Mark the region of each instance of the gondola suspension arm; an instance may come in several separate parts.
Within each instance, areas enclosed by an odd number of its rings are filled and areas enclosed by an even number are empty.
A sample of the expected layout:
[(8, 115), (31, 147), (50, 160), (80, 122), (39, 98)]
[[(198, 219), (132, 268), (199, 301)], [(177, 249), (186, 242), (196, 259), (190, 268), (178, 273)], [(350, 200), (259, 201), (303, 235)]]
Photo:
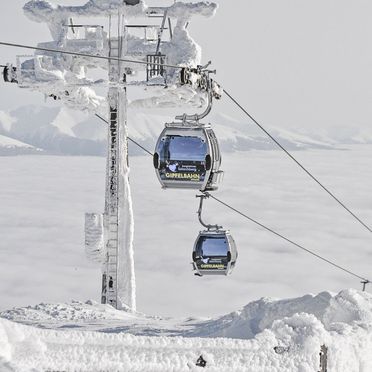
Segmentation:
[(196, 195), (196, 198), (200, 198), (199, 208), (197, 212), (199, 221), (201, 224), (201, 225), (205, 227), (208, 231), (213, 230), (217, 231), (221, 229), (223, 227), (221, 226), (216, 224), (216, 225), (207, 224), (203, 221), (201, 216), (202, 212), (203, 204), (204, 199), (209, 197), (209, 195), (210, 194), (206, 193), (201, 195)]
[(176, 120), (180, 120), (184, 123), (188, 120), (197, 122), (207, 116), (210, 112), (211, 111), (213, 102), (212, 101), (212, 94), (210, 86), (211, 84), (210, 80), (208, 77), (207, 90), (207, 97), (208, 103), (206, 109), (200, 114), (189, 115), (185, 114), (181, 115), (175, 117)]
[[(196, 69), (192, 70), (184, 69), (186, 70), (182, 72), (187, 75), (187, 71), (190, 73), (196, 73), (201, 78), (198, 82), (199, 87), (207, 92), (207, 101), (208, 101), (206, 109), (200, 114), (189, 115), (185, 114), (176, 116), (176, 120), (180, 120), (184, 123), (189, 120), (189, 121), (193, 121), (197, 122), (202, 119), (206, 117), (210, 112), (212, 108), (213, 103), (213, 99), (214, 93), (217, 100), (221, 96), (213, 92), (213, 82), (209, 75), (212, 73), (216, 73), (216, 71), (207, 69), (211, 63), (210, 60), (206, 65), (202, 66), (198, 66)], [(186, 79), (190, 85), (192, 80), (192, 79), (188, 77)], [(185, 81), (182, 83), (186, 83)]]

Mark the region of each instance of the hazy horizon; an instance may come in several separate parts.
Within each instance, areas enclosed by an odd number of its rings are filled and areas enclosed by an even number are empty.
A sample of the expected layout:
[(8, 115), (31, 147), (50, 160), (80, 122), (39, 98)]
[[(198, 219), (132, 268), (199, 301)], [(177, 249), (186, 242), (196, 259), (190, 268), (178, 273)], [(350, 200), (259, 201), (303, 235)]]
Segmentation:
[[(369, 127), (372, 116), (372, 46), (372, 26), (369, 15), (372, 11), (372, 3), (365, 0), (350, 1), (342, 0), (317, 0), (310, 2), (299, 2), (295, 0), (274, 1), (242, 0), (231, 2), (218, 0), (219, 8), (214, 18), (194, 17), (188, 30), (203, 49), (203, 62), (211, 60), (217, 71), (216, 79), (231, 93), (263, 124), (285, 128), (304, 127), (323, 128), (329, 126)], [(4, 41), (35, 45), (40, 42), (52, 40), (45, 25), (32, 22), (25, 17), (22, 10), (25, 0), (13, 0), (0, 14), (0, 32)], [(18, 107), (20, 103), (43, 103), (44, 99), (41, 94), (19, 89), (15, 85), (0, 83), (0, 111)], [(31, 54), (27, 50), (1, 46), (1, 63), (14, 62), (17, 54)], [(222, 101), (215, 104), (214, 110), (241, 118), (241, 115), (225, 96)], [(86, 0), (60, 0), (58, 4), (84, 4)], [(147, 4), (172, 4), (172, 0), (152, 1)], [(46, 105), (55, 105), (51, 100)]]

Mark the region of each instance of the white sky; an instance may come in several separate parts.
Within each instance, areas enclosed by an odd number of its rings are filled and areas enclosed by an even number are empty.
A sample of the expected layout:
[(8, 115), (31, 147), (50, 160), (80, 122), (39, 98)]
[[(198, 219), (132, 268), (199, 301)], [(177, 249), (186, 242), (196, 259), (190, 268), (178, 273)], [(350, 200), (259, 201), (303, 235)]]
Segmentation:
[[(370, 18), (372, 3), (366, 0), (314, 0), (310, 1), (296, 0), (233, 0), (218, 0), (219, 8), (215, 19), (195, 18), (190, 27), (190, 32), (203, 49), (204, 61), (212, 60), (217, 72), (217, 79), (228, 90), (239, 98), (257, 119), (268, 125), (315, 128), (327, 126), (369, 126), (372, 115), (372, 75), (371, 71), (372, 53), (371, 43), (372, 25)], [(22, 13), (23, 0), (13, 0), (3, 7), (0, 16), (0, 34), (2, 40), (30, 44), (51, 40), (46, 26), (29, 21)], [(14, 86), (0, 84), (0, 111), (27, 103), (44, 103), (41, 94), (21, 91)], [(15, 61), (15, 54), (28, 54), (29, 51), (0, 47), (1, 63)], [(215, 108), (231, 114), (235, 109), (226, 99)], [(83, 4), (86, 0), (60, 0), (60, 4)], [(151, 0), (150, 4), (169, 4), (173, 1)]]

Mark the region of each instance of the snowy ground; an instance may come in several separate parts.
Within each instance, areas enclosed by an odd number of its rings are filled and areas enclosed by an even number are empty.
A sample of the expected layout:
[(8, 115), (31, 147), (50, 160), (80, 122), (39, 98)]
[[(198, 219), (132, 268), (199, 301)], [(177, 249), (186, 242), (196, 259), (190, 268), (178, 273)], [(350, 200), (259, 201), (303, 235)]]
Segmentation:
[[(206, 201), (205, 220), (222, 224), (231, 229), (239, 248), (239, 260), (233, 274), (226, 278), (198, 278), (193, 276), (189, 265), (192, 245), (199, 229), (196, 213), (198, 203), (193, 193), (159, 189), (149, 157), (132, 157), (132, 182), (136, 220), (136, 263), (138, 310), (149, 315), (122, 313), (99, 304), (100, 270), (84, 258), (83, 238), (84, 211), (102, 211), (105, 161), (101, 158), (20, 156), (0, 158), (1, 179), (0, 186), (0, 299), (0, 371), (44, 371), (48, 370), (83, 371), (179, 371), (200, 370), (194, 363), (202, 353), (209, 371), (316, 371), (319, 366), (319, 346), (324, 343), (329, 347), (329, 371), (368, 372), (372, 370), (370, 351), (372, 344), (372, 296), (351, 289), (339, 293), (342, 288), (362, 288), (357, 281), (256, 228), (211, 200)], [(370, 236), (278, 151), (253, 151), (224, 155), (225, 179), (217, 196), (296, 241), (368, 277), (371, 265)], [(346, 150), (316, 150), (296, 152), (296, 156), (367, 222), (372, 221), (370, 193), (372, 182), (368, 172), (372, 146), (353, 146)], [(286, 351), (280, 355), (273, 351), (274, 346), (283, 346)], [(262, 297), (283, 298), (302, 296), (296, 299), (278, 301)], [(303, 294), (322, 292), (316, 296)]]
[[(3, 312), (0, 319), (0, 371), (7, 371), (142, 371), (192, 371), (201, 370), (195, 363), (201, 354), (207, 363), (205, 371), (263, 371), (267, 372), (286, 371), (312, 372), (318, 370), (320, 345), (326, 344), (328, 348), (328, 371), (369, 372), (372, 367), (372, 357), (370, 351), (372, 344), (372, 296), (365, 292), (346, 290), (334, 296), (326, 292), (313, 296), (308, 295), (301, 298), (277, 301), (266, 298), (250, 303), (241, 310), (219, 318), (204, 320), (191, 319), (179, 320), (150, 317), (140, 314), (128, 314), (94, 302), (63, 304), (45, 304)], [(39, 328), (18, 324), (13, 321), (34, 325)], [(279, 355), (275, 350), (276, 346), (283, 350)]]

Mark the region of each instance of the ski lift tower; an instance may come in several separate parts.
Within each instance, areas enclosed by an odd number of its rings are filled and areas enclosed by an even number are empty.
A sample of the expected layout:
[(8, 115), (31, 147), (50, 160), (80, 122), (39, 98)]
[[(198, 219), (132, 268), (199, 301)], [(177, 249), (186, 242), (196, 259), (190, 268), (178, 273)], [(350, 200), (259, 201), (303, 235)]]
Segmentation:
[[(149, 7), (141, 0), (91, 0), (80, 6), (55, 6), (44, 0), (32, 0), (24, 5), (24, 13), (33, 21), (47, 23), (54, 41), (37, 44), (39, 49), (31, 56), (18, 56), (16, 66), (9, 64), (4, 68), (3, 74), (5, 82), (16, 83), (21, 87), (41, 92), (47, 97), (51, 97), (74, 109), (82, 110), (108, 117), (108, 146), (106, 172), (106, 185), (104, 214), (92, 213), (86, 214), (86, 249), (89, 257), (102, 265), (102, 287), (101, 302), (109, 304), (118, 309), (136, 310), (133, 238), (134, 226), (132, 203), (129, 178), (127, 118), (127, 88), (133, 86), (146, 88), (148, 96), (131, 102), (132, 108), (181, 107), (202, 107), (209, 100), (205, 88), (205, 80), (210, 75), (201, 66), (201, 49), (188, 34), (187, 27), (192, 15), (213, 16), (217, 8), (216, 4), (203, 1), (197, 3), (175, 2), (165, 7)], [(84, 25), (74, 24), (73, 17), (106, 17), (110, 20), (107, 33), (101, 25)], [(86, 75), (89, 69), (98, 67), (108, 70), (108, 79), (94, 80)], [(107, 99), (98, 95), (94, 89), (108, 86)], [(130, 24), (131, 19), (148, 20), (149, 24)], [(216, 96), (220, 94), (219, 87), (214, 85)], [(135, 59), (136, 63), (127, 62)]]
[[(121, 308), (126, 305), (132, 311), (136, 311), (134, 261), (133, 256), (133, 236), (134, 222), (131, 193), (129, 181), (128, 141), (127, 122), (127, 99), (126, 76), (123, 63), (117, 60), (125, 58), (126, 36), (121, 21), (123, 17), (119, 10), (117, 18), (117, 36), (113, 37), (110, 29), (109, 39), (109, 57), (115, 59), (110, 59), (108, 68), (109, 80), (108, 102), (109, 108), (108, 141), (108, 147), (106, 177), (105, 206), (103, 222), (104, 229), (103, 233), (106, 255), (106, 259), (103, 265), (101, 302), (110, 304), (116, 308)], [(139, 4), (139, 0), (124, 0), (131, 5)], [(110, 18), (110, 28), (113, 22)]]

